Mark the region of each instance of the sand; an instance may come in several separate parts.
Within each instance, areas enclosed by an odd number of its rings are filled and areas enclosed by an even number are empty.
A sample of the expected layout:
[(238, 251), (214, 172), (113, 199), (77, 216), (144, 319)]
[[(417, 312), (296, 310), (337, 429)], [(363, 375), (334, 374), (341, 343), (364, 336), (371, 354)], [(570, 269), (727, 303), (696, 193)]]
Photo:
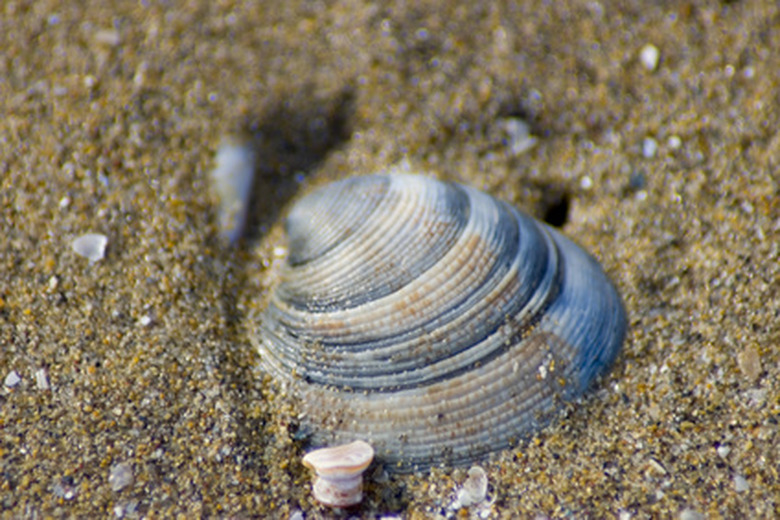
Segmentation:
[[(608, 2), (392, 2), (374, 5), (350, 0), (338, 2), (83, 2), (5, 2), (0, 13), (0, 472), (0, 515), (5, 518), (91, 517), (368, 518), (773, 518), (780, 515), (780, 270), (779, 135), (780, 8), (770, 1)], [(585, 399), (570, 406), (550, 428), (483, 463), (489, 479), (489, 502), (456, 511), (452, 504), (468, 468), (440, 468), (410, 476), (390, 476), (378, 465), (370, 471), (363, 507), (346, 513), (321, 508), (311, 499), (294, 405), (259, 373), (246, 316), (265, 296), (285, 205), (299, 192), (331, 179), (386, 167), (405, 159), (418, 169), (480, 187), (541, 217), (560, 221), (562, 231), (598, 257), (624, 297), (631, 329), (613, 372)], [(225, 135), (239, 136), (257, 149), (258, 165), (248, 233), (233, 247), (220, 238), (215, 195), (208, 182), (216, 150)], [(108, 239), (104, 258), (91, 262), (72, 251), (72, 240), (91, 231)], [(506, 121), (527, 120), (537, 143), (529, 150), (513, 149)]]

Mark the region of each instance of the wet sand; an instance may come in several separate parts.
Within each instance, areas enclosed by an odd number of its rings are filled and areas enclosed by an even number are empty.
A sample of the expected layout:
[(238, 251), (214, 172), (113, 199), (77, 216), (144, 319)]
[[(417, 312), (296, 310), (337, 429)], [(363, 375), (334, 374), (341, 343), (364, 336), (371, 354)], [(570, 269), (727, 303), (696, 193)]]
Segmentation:
[[(772, 518), (780, 515), (780, 266), (779, 8), (771, 2), (514, 2), (393, 2), (380, 6), (351, 2), (184, 2), (172, 10), (157, 2), (92, 2), (82, 7), (54, 2), (6, 2), (0, 15), (0, 227), (0, 511), (4, 518), (168, 517), (325, 518), (337, 515), (311, 501), (294, 406), (259, 371), (245, 316), (263, 303), (284, 207), (297, 193), (328, 180), (379, 169), (406, 159), (416, 168), (479, 187), (540, 217), (561, 219), (561, 229), (599, 259), (624, 296), (631, 330), (611, 375), (548, 429), (483, 463), (490, 480), (490, 504), (456, 511), (450, 507), (468, 468), (440, 468), (410, 476), (388, 476), (379, 465), (371, 470), (364, 505), (341, 517), (470, 518)], [(241, 135), (259, 154), (248, 234), (232, 248), (219, 237), (215, 195), (208, 185), (215, 151), (224, 135)], [(72, 240), (89, 231), (108, 236), (105, 258), (92, 263), (71, 251)], [(527, 152), (512, 151), (505, 132), (507, 118), (527, 120), (538, 142)]]

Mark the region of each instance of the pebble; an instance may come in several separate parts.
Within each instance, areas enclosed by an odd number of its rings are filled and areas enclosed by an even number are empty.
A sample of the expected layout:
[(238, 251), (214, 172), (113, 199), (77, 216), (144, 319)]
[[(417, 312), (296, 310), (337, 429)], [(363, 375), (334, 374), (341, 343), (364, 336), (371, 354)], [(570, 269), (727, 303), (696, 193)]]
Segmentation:
[(651, 44), (647, 44), (640, 49), (639, 57), (640, 61), (645, 68), (649, 71), (653, 71), (657, 68), (660, 56), (660, 52), (658, 48)]
[(9, 388), (12, 388), (16, 386), (21, 382), (21, 378), (19, 374), (14, 370), (13, 370), (7, 374), (4, 381), (4, 385)]
[(650, 159), (655, 157), (657, 153), (658, 148), (658, 144), (656, 140), (650, 137), (643, 139), (642, 149), (642, 153), (645, 158)]
[(522, 119), (514, 117), (509, 117), (498, 122), (507, 137), (507, 143), (510, 153), (515, 156), (519, 155), (529, 150), (536, 144), (537, 140), (530, 134), (530, 126)]
[(228, 136), (223, 139), (217, 151), (215, 158), (215, 166), (210, 175), (213, 187), (219, 198), (219, 209), (218, 213), (220, 233), (229, 243), (233, 244), (242, 236), (247, 215), (256, 166), (256, 154), (254, 149), (247, 141), (234, 137)]
[(749, 483), (745, 477), (741, 475), (737, 474), (734, 477), (734, 481), (735, 491), (738, 493), (748, 491), (750, 487)]
[(108, 481), (113, 491), (117, 492), (132, 484), (133, 482), (133, 474), (131, 465), (128, 463), (119, 463), (111, 466)]
[(755, 383), (761, 375), (763, 369), (760, 355), (754, 346), (747, 346), (737, 355), (737, 361), (741, 372), (750, 383)]
[(138, 324), (143, 327), (145, 327), (149, 326), (152, 322), (153, 321), (151, 317), (147, 315), (142, 317), (138, 320)]
[(115, 30), (111, 29), (103, 29), (95, 32), (94, 37), (96, 43), (110, 47), (114, 47), (118, 46), (121, 42), (121, 38), (119, 32)]
[(716, 450), (719, 456), (724, 459), (730, 454), (731, 449), (729, 446), (725, 445), (720, 445)]
[(73, 240), (71, 247), (76, 254), (87, 259), (92, 263), (102, 259), (104, 256), (108, 240), (105, 235), (97, 233), (86, 233)]
[(593, 184), (592, 180), (588, 175), (584, 176), (580, 179), (580, 186), (583, 190), (587, 190), (591, 188), (592, 188)]
[(706, 516), (703, 514), (693, 509), (684, 509), (679, 516), (679, 520), (706, 520)]
[(45, 368), (41, 368), (36, 370), (34, 374), (36, 382), (36, 387), (40, 390), (49, 390), (50, 387), (48, 379), (47, 372)]
[(680, 137), (676, 135), (673, 135), (668, 138), (667, 142), (667, 146), (671, 149), (675, 150), (680, 148), (682, 145), (682, 141)]

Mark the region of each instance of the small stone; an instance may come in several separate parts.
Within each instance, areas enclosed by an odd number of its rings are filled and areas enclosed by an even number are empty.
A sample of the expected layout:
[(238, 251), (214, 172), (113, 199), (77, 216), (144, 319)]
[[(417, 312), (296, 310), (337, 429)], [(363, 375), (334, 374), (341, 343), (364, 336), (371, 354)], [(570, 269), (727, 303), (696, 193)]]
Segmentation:
[(110, 47), (115, 47), (119, 45), (121, 41), (120, 35), (118, 31), (111, 29), (105, 29), (96, 31), (94, 38), (96, 43)]
[(72, 242), (71, 246), (74, 252), (80, 256), (86, 258), (93, 263), (103, 258), (107, 244), (108, 239), (105, 235), (96, 233), (87, 233), (78, 237)]
[(4, 381), (4, 385), (9, 388), (12, 388), (16, 386), (21, 382), (21, 378), (19, 374), (15, 370), (11, 370), (6, 376)]
[(684, 509), (679, 516), (679, 520), (706, 520), (706, 516), (703, 514), (693, 509)]
[(458, 492), (458, 500), (463, 507), (469, 507), (484, 501), (487, 495), (488, 483), (488, 478), (487, 474), (483, 468), (479, 466), (472, 466), (468, 471), (468, 477), (461, 488)]
[(648, 459), (648, 464), (650, 468), (660, 475), (667, 475), (667, 470), (661, 463), (652, 457)]
[(755, 383), (761, 375), (763, 369), (759, 352), (754, 346), (750, 345), (744, 348), (737, 356), (737, 361), (741, 372), (750, 383)]
[(667, 145), (670, 149), (674, 150), (679, 149), (682, 145), (682, 141), (680, 137), (676, 135), (673, 135), (669, 137), (667, 141)]
[(536, 143), (536, 139), (530, 134), (530, 126), (522, 119), (515, 117), (509, 117), (499, 121), (499, 125), (506, 136), (505, 142), (509, 149), (510, 154), (514, 156), (520, 155), (533, 147)]
[(657, 153), (658, 148), (658, 144), (656, 140), (652, 138), (648, 137), (643, 140), (642, 149), (642, 153), (645, 158), (650, 159), (655, 157)]
[(53, 494), (58, 498), (69, 500), (76, 498), (78, 491), (78, 485), (76, 484), (71, 476), (65, 476), (53, 485)]
[(151, 317), (147, 315), (148, 316), (142, 316), (139, 320), (138, 322), (140, 326), (145, 327), (149, 326), (152, 322), (152, 318)]
[(651, 44), (647, 44), (640, 49), (639, 57), (640, 61), (645, 68), (649, 71), (653, 71), (657, 68), (660, 56), (660, 52), (658, 48)]
[(238, 137), (229, 136), (224, 138), (217, 151), (215, 158), (215, 166), (210, 175), (213, 188), (219, 198), (218, 221), (221, 235), (232, 245), (242, 236), (246, 220), (256, 167), (256, 151), (249, 141)]
[(40, 390), (49, 390), (50, 387), (47, 375), (47, 372), (45, 368), (40, 368), (35, 371), (36, 387)]
[(117, 492), (132, 484), (133, 482), (133, 474), (131, 465), (128, 463), (119, 463), (111, 466), (108, 481), (113, 491)]
[(724, 445), (720, 445), (716, 450), (719, 456), (724, 459), (728, 456), (731, 450), (730, 446)]
[(737, 474), (734, 477), (734, 481), (735, 491), (738, 493), (748, 491), (750, 487), (749, 483), (745, 477), (741, 475)]
[(583, 190), (587, 190), (591, 188), (593, 186), (593, 182), (591, 178), (588, 175), (584, 176), (580, 179), (580, 186)]

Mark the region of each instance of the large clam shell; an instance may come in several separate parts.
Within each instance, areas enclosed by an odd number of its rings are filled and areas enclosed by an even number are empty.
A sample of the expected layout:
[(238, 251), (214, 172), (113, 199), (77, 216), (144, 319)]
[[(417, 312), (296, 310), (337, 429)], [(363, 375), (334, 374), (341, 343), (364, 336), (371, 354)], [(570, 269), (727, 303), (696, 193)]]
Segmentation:
[(619, 351), (627, 324), (620, 297), (597, 263), (583, 250), (551, 228), (478, 190), (417, 175), (394, 173), (349, 178), (318, 189), (296, 202), (285, 221), (290, 253), (255, 335), (263, 368), (301, 400), (302, 418), (315, 446), (358, 439), (369, 441), (391, 469), (406, 471), (439, 463), (464, 463), (509, 445), (543, 425), (564, 401), (580, 396), (596, 377), (607, 370)]

